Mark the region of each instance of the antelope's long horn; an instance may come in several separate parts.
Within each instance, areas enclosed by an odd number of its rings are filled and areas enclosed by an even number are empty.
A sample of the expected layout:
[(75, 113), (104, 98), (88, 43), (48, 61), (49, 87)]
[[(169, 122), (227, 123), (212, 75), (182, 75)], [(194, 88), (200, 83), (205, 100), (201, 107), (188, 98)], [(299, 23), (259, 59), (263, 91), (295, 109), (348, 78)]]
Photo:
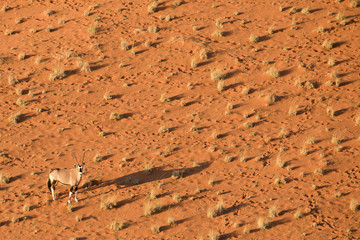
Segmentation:
[(83, 154), (82, 163), (80, 164), (83, 164), (86, 151), (85, 150)]
[(72, 154), (78, 165), (79, 165), (78, 161), (74, 153), (72, 153)]

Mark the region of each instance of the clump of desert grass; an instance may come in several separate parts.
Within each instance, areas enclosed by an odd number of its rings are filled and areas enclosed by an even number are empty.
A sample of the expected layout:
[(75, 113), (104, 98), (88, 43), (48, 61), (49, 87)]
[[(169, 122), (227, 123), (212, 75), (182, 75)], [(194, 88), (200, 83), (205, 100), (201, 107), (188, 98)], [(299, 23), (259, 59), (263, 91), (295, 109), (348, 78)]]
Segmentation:
[(351, 0), (349, 4), (350, 9), (351, 8), (355, 8), (360, 6), (360, 1), (358, 0)]
[(155, 224), (152, 225), (151, 228), (150, 228), (153, 233), (160, 233), (161, 230), (159, 225), (155, 223)]
[(112, 112), (109, 117), (110, 120), (116, 120), (114, 121), (121, 120), (123, 118), (121, 114), (114, 112)]
[(333, 43), (331, 41), (327, 40), (325, 40), (322, 44), (322, 48), (323, 48), (327, 50), (329, 50), (333, 48)]
[(90, 34), (91, 35), (95, 35), (98, 31), (98, 29), (97, 28), (93, 26), (89, 26), (88, 29), (88, 30)]
[(8, 78), (8, 83), (13, 86), (14, 86), (18, 83), (20, 82), (14, 75), (10, 75)]
[(354, 213), (355, 212), (360, 210), (360, 206), (358, 200), (354, 199), (352, 199), (350, 203), (350, 211), (351, 209)]
[(335, 114), (334, 110), (332, 106), (327, 106), (326, 109), (326, 113), (329, 117), (334, 118)]
[(210, 72), (210, 76), (212, 80), (217, 81), (224, 80), (226, 76), (226, 74), (225, 74), (219, 69), (215, 69)]
[(10, 181), (7, 175), (1, 172), (0, 173), (0, 183), (7, 184), (10, 182)]
[(93, 161), (95, 162), (99, 162), (103, 161), (103, 156), (100, 154), (98, 153), (94, 156)]
[(222, 92), (226, 89), (225, 80), (220, 80), (218, 81), (217, 82), (217, 88), (218, 92)]
[(224, 35), (223, 31), (219, 30), (221, 29), (216, 29), (212, 34), (213, 36), (218, 37), (222, 37)]
[(21, 107), (25, 107), (27, 104), (28, 103), (21, 98), (18, 98), (16, 102), (16, 106), (17, 105)]
[(163, 103), (170, 102), (171, 101), (170, 98), (167, 97), (165, 93), (162, 93), (159, 99), (160, 102)]
[(285, 163), (282, 159), (280, 154), (279, 154), (276, 159), (276, 166), (277, 164), (280, 168), (284, 168), (285, 164)]
[(295, 211), (297, 212), (294, 213), (294, 218), (297, 220), (303, 217), (303, 213), (302, 210), (299, 209)]
[(334, 66), (336, 63), (335, 59), (333, 58), (335, 57), (330, 56), (327, 63), (329, 66)]
[(303, 15), (307, 15), (310, 14), (309, 7), (304, 7), (306, 8), (302, 8), (301, 12)]
[(323, 176), (324, 174), (324, 170), (321, 168), (317, 168), (314, 170), (314, 174), (318, 176)]
[(111, 227), (109, 228), (117, 232), (118, 231), (119, 231), (127, 227), (128, 227), (128, 223), (126, 222), (120, 221), (116, 221), (116, 220), (112, 222), (109, 227)]
[(151, 14), (155, 13), (157, 10), (157, 8), (159, 4), (157, 1), (153, 1), (153, 3), (152, 1), (148, 7), (148, 13)]
[(162, 134), (167, 133), (171, 132), (170, 131), (169, 128), (164, 125), (160, 126), (160, 128), (158, 129), (158, 133)]
[(184, 178), (183, 177), (185, 173), (185, 170), (181, 169), (179, 170), (174, 170), (172, 173), (171, 178), (176, 179)]
[(276, 79), (276, 78), (280, 77), (280, 74), (278, 70), (273, 66), (274, 67), (269, 68), (266, 72), (268, 75)]
[(341, 141), (338, 135), (339, 134), (333, 134), (331, 140), (332, 143), (337, 145), (341, 143)]
[(263, 217), (259, 217), (257, 220), (257, 225), (260, 230), (267, 230), (265, 229), (269, 228), (270, 225), (268, 220), (267, 219)]
[(208, 59), (208, 51), (207, 53), (206, 48), (205, 50), (204, 48), (200, 50), (199, 55), (199, 56), (201, 60), (205, 60)]
[(19, 111), (18, 113), (16, 113), (12, 115), (8, 118), (9, 122), (15, 124), (20, 123), (22, 115)]
[(147, 201), (146, 203), (145, 201), (144, 208), (144, 216), (149, 216), (159, 212), (161, 212), (162, 208), (162, 204), (158, 202), (153, 202)]
[(152, 33), (156, 33), (158, 30), (158, 29), (157, 25), (152, 25), (148, 27), (148, 32)]
[(190, 64), (191, 68), (196, 68), (198, 66), (196, 57), (192, 57), (191, 60)]
[(65, 71), (63, 69), (60, 65), (56, 65), (52, 73), (50, 74), (49, 79), (51, 81), (63, 79), (66, 75), (65, 76)]
[(296, 116), (297, 114), (297, 110), (296, 106), (294, 107), (295, 106), (290, 106), (288, 111), (288, 115), (292, 116)]
[(176, 225), (176, 221), (174, 219), (171, 215), (168, 215), (167, 222), (169, 226), (175, 226)]
[(358, 114), (355, 116), (354, 123), (356, 126), (360, 126), (360, 114)]
[(173, 200), (178, 203), (182, 201), (183, 199), (178, 192), (174, 192), (172, 196)]
[(208, 235), (208, 239), (211, 240), (219, 240), (220, 238), (220, 236), (218, 232), (213, 230), (209, 231)]
[(265, 99), (267, 103), (268, 104), (272, 104), (276, 102), (277, 98), (275, 94), (271, 93), (272, 94), (267, 95)]
[(100, 204), (100, 209), (107, 210), (115, 208), (117, 205), (117, 196), (115, 195), (109, 195), (111, 196), (106, 196), (101, 199)]
[(25, 59), (26, 55), (26, 54), (22, 52), (18, 54), (18, 58), (20, 61)]
[(274, 218), (279, 216), (277, 206), (275, 205), (273, 205), (269, 208), (268, 215), (270, 218)]
[(76, 63), (82, 73), (83, 72), (87, 73), (91, 72), (91, 69), (89, 63), (80, 58), (81, 59), (78, 59)]
[(249, 38), (249, 41), (252, 43), (258, 43), (260, 39), (259, 38), (258, 36), (251, 34)]

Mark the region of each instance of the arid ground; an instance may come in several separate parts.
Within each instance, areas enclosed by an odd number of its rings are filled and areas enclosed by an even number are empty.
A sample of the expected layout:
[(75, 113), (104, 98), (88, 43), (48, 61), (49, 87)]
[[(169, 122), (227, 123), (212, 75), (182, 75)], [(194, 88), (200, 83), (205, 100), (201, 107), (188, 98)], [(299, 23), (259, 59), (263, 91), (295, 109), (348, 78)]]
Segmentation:
[[(1, 103), (0, 144), (0, 238), (13, 239), (310, 239), (360, 239), (360, 59), (360, 3), (354, 0), (308, 1), (214, 1), (196, 0), (151, 2), (142, 0), (96, 1), (2, 0), (0, 6), (0, 99)], [(53, 168), (73, 168), (72, 151), (79, 160), (86, 149), (85, 168), (78, 194), (79, 201), (67, 205), (69, 186), (58, 185), (56, 189), (57, 200), (53, 201), (47, 185), (48, 172)]]

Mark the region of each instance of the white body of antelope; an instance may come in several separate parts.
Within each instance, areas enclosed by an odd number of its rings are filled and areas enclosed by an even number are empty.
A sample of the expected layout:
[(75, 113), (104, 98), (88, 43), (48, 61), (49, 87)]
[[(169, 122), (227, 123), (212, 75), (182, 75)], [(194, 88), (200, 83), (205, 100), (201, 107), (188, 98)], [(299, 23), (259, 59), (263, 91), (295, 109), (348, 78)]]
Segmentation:
[(51, 170), (48, 177), (48, 187), (52, 194), (53, 199), (55, 202), (55, 188), (58, 182), (59, 182), (64, 185), (69, 185), (70, 187), (68, 203), (70, 203), (73, 190), (75, 193), (75, 201), (78, 202), (77, 197), (77, 192), (79, 184), (80, 184), (83, 172), (85, 152), (84, 151), (82, 162), (83, 163), (79, 164), (74, 154), (72, 154), (75, 159), (77, 164), (75, 164), (73, 169), (59, 169), (59, 168)]

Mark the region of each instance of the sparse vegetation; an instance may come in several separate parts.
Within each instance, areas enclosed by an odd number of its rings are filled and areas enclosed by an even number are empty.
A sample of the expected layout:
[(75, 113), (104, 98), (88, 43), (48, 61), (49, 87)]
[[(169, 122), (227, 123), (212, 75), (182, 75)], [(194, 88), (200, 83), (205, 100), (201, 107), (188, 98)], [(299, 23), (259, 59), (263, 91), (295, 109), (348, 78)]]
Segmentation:
[(222, 74), (224, 73), (219, 69), (215, 69), (211, 71), (210, 76), (212, 80), (217, 81), (224, 80), (226, 76), (226, 74)]
[(358, 211), (360, 210), (360, 206), (358, 201), (355, 199), (351, 199), (350, 206), (350, 210), (354, 212)]
[(295, 211), (297, 212), (294, 213), (294, 218), (297, 220), (303, 217), (303, 215), (302, 210), (299, 209)]
[(53, 71), (54, 72), (50, 74), (49, 79), (50, 81), (59, 80), (65, 78), (65, 73), (63, 69), (60, 65), (56, 65)]
[(269, 222), (266, 218), (262, 217), (259, 217), (257, 220), (257, 225), (260, 230), (266, 230), (269, 226)]
[(327, 40), (325, 40), (322, 44), (322, 48), (323, 48), (327, 50), (329, 50), (333, 48), (333, 43), (331, 41)]
[(273, 205), (269, 208), (268, 215), (270, 218), (274, 218), (278, 216), (278, 210), (276, 205)]
[(8, 120), (9, 120), (10, 123), (16, 124), (20, 122), (21, 120), (22, 115), (19, 111), (18, 113), (11, 115)]
[(251, 34), (249, 38), (249, 40), (251, 43), (255, 43), (259, 42), (259, 37), (255, 35)]
[(98, 153), (98, 154), (95, 155), (93, 159), (94, 162), (99, 162), (103, 161), (103, 156), (102, 155)]
[(0, 173), (0, 183), (7, 184), (10, 182), (10, 181), (6, 174), (5, 174), (1, 172)]
[(127, 227), (128, 225), (128, 223), (120, 221), (121, 222), (117, 221), (113, 221), (110, 225), (110, 229), (114, 230), (115, 231), (119, 231)]
[(275, 67), (272, 67), (268, 69), (266, 73), (270, 76), (276, 79), (276, 78), (280, 77), (280, 73), (279, 72)]
[(117, 196), (115, 195), (109, 195), (111, 196), (106, 196), (101, 199), (100, 204), (100, 209), (107, 210), (114, 208), (117, 206)]

